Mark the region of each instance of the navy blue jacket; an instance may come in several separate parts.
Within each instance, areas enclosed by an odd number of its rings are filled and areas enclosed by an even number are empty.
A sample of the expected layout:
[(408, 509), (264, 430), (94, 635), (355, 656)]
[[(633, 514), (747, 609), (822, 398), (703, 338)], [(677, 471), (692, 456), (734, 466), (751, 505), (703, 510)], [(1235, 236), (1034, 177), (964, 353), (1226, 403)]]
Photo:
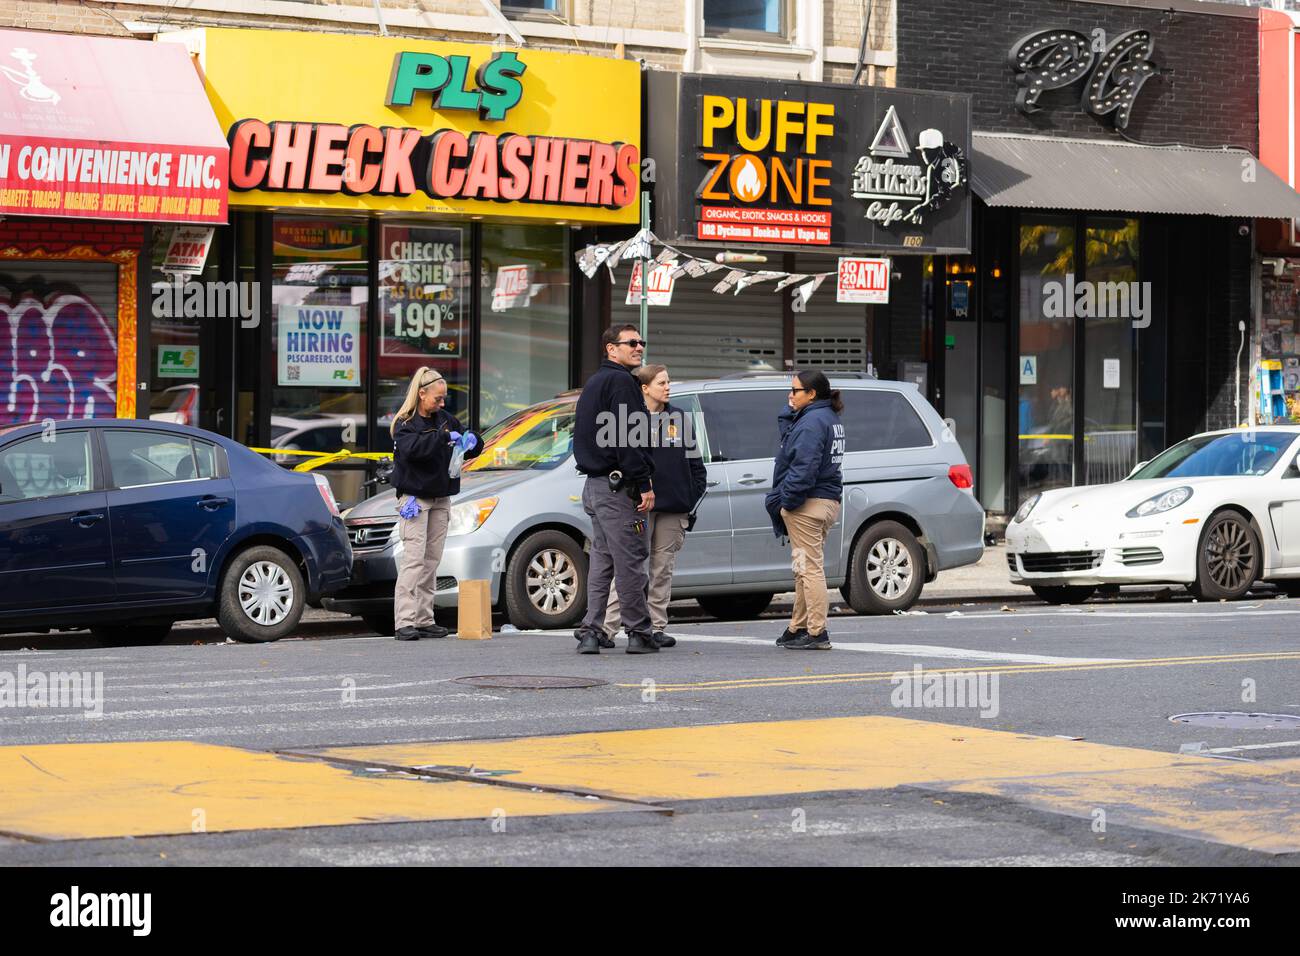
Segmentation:
[[(438, 409), (433, 416), (425, 418), (417, 412), (407, 419), (398, 422), (393, 432), (394, 450), (394, 469), (389, 483), (399, 495), (412, 495), (419, 498), (436, 498), (457, 495), (460, 490), (460, 478), (450, 479), (448, 469), (452, 455), (449, 435), (451, 431), (464, 432), (458, 420), (444, 409)], [(466, 461), (478, 457), (484, 447), (480, 440), (473, 449), (465, 453)]]
[(810, 403), (797, 413), (790, 408), (779, 416), (780, 446), (775, 458), (772, 490), (764, 500), (775, 530), (778, 535), (785, 535), (784, 523), (780, 516), (780, 510), (794, 511), (809, 498), (822, 498), (838, 501), (842, 499), (842, 482), (841, 467), (845, 450), (845, 430), (827, 398)]
[[(584, 386), (576, 407), (574, 433), (574, 456), (578, 472), (590, 476), (606, 476), (616, 469), (641, 492), (650, 490), (654, 467), (649, 448), (649, 416), (638, 381), (627, 367), (606, 359)], [(634, 445), (628, 440), (638, 434), (645, 437)], [(637, 416), (643, 416), (640, 429), (636, 427)], [(597, 440), (604, 432), (605, 440)]]
[(653, 417), (656, 423), (655, 436), (657, 440), (651, 451), (654, 466), (655, 512), (687, 514), (705, 493), (707, 482), (707, 472), (699, 453), (698, 440), (684, 421), (690, 415), (666, 402), (660, 414)]

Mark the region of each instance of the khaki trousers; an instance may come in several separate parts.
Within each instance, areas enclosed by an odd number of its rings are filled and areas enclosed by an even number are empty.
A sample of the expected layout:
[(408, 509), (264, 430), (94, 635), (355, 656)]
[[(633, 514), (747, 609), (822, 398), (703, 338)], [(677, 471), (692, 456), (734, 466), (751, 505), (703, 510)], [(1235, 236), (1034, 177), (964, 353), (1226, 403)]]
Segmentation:
[[(432, 499), (416, 499), (421, 511), (412, 519), (399, 518), (399, 535), (403, 544), (394, 596), (394, 623), (396, 628), (428, 626), (434, 624), (434, 597), (436, 589), (436, 571), (442, 557), (449, 523), (450, 497)], [(408, 496), (398, 495), (398, 508), (405, 504)]]
[(789, 629), (793, 632), (804, 630), (815, 635), (825, 632), (828, 609), (828, 596), (824, 571), (824, 547), (826, 539), (840, 512), (841, 502), (822, 498), (808, 498), (803, 505), (792, 511), (781, 509), (792, 547), (792, 566), (795, 578), (795, 601)]
[[(667, 607), (671, 597), (671, 583), (677, 554), (682, 548), (689, 518), (684, 514), (652, 512), (649, 516), (650, 522), (648, 604), (653, 631), (664, 631), (667, 626)], [(621, 609), (616, 591), (611, 590), (604, 622), (604, 630), (612, 637), (619, 631)]]

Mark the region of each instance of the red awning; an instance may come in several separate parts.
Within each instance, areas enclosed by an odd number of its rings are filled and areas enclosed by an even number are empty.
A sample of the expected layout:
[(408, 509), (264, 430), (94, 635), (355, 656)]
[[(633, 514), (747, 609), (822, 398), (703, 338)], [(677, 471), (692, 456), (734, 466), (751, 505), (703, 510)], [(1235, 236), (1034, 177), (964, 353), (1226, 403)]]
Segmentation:
[(228, 149), (197, 72), (184, 48), (176, 44), (0, 29), (0, 214), (195, 223), (226, 222)]

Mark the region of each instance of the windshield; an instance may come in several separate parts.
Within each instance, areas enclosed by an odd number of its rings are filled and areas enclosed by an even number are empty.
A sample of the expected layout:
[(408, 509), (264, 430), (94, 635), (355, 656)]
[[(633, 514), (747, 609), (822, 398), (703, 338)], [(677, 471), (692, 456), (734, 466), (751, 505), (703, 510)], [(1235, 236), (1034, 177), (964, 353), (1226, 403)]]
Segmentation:
[(1169, 448), (1132, 475), (1130, 480), (1161, 478), (1264, 475), (1270, 471), (1293, 441), (1296, 435), (1283, 432), (1243, 431), (1238, 433), (1197, 436)]
[(478, 458), (466, 464), (465, 471), (511, 471), (555, 468), (571, 455), (576, 406), (575, 401), (556, 401), (528, 408), (514, 414), (492, 426), (483, 434), (484, 450)]

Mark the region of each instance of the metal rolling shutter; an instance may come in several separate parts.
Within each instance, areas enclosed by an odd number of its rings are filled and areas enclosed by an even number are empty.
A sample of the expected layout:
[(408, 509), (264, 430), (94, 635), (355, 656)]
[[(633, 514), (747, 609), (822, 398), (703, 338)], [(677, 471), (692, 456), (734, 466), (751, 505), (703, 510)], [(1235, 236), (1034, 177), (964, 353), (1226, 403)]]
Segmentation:
[[(867, 341), (866, 306), (836, 303), (834, 276), (829, 276), (809, 300), (805, 313), (794, 313), (795, 368), (821, 369), (829, 373), (833, 371), (864, 371), (867, 367)], [(797, 254), (795, 269), (805, 273), (836, 271), (837, 257)]]
[(0, 311), (0, 426), (46, 419), (63, 420), (86, 417), (114, 417), (116, 409), (118, 267), (114, 264), (35, 259), (0, 262)]
[[(772, 291), (773, 283), (762, 283), (735, 295), (714, 293), (712, 289), (726, 272), (721, 272), (695, 279), (684, 277), (675, 284), (671, 306), (649, 308), (647, 362), (669, 366), (671, 378), (678, 381), (697, 378), (710, 378), (731, 372), (750, 370), (783, 370), (781, 296)], [(612, 294), (612, 324), (639, 324), (639, 307), (624, 304), (630, 269), (620, 268)]]

